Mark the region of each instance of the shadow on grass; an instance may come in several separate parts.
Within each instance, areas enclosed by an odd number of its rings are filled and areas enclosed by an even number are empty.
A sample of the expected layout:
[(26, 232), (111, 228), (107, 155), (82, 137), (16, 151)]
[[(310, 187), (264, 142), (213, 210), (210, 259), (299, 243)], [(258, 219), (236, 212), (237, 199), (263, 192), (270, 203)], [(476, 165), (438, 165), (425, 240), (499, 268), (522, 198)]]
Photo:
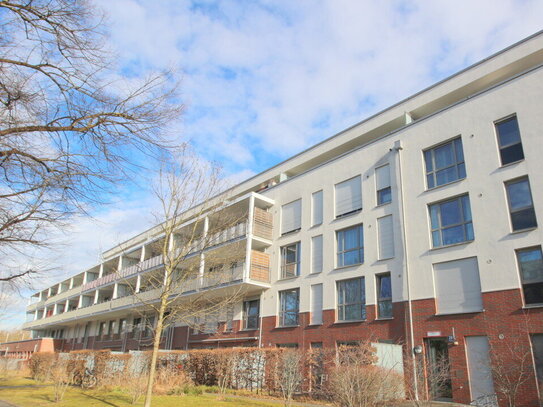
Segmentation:
[(102, 402), (106, 405), (114, 407), (120, 407), (120, 405), (111, 402), (112, 399), (116, 399), (119, 401), (125, 401), (122, 396), (109, 394), (108, 395), (98, 396), (88, 393), (82, 392), (81, 395), (87, 398)]

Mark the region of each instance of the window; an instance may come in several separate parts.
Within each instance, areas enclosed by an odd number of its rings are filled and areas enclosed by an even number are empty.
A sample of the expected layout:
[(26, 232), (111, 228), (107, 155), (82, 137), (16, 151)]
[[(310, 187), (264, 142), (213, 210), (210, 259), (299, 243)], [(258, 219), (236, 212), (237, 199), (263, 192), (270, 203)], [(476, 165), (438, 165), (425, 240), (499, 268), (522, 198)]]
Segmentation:
[(300, 255), (300, 242), (299, 242), (286, 246), (281, 247), (281, 278), (288, 278), (298, 276), (300, 269), (299, 265)]
[(440, 314), (450, 314), (474, 312), (480, 312), (483, 308), (480, 282), (477, 259), (476, 257), (433, 264), (436, 295), (437, 312)]
[(243, 329), (258, 329), (259, 325), (259, 313), (260, 303), (258, 299), (256, 300), (244, 301), (243, 306)]
[(426, 173), (427, 185), (428, 189), (447, 184), (466, 177), (466, 172), (463, 153), (462, 142), (460, 137), (425, 151), (424, 155), (426, 167)]
[(298, 325), (299, 303), (299, 289), (293, 289), (279, 292), (280, 304), (279, 325), (284, 327), (289, 326), (293, 326)]
[(380, 260), (392, 258), (394, 257), (394, 242), (393, 219), (391, 215), (380, 218), (378, 218), (377, 222), (378, 226), (379, 246), (379, 258)]
[(323, 268), (323, 235), (313, 236), (311, 242), (312, 258), (311, 273), (318, 273), (322, 272)]
[(495, 123), (496, 132), (498, 137), (498, 141), (500, 153), (500, 157), (502, 166), (511, 163), (525, 159), (524, 156), (523, 150), (517, 118), (516, 115)]
[(335, 208), (336, 218), (354, 213), (362, 209), (361, 177), (358, 176), (335, 185)]
[(284, 234), (297, 231), (301, 229), (301, 198), (288, 204), (282, 206), (282, 214), (281, 233)]
[(310, 312), (311, 320), (311, 324), (322, 324), (323, 320), (323, 284), (315, 284), (311, 286), (311, 304), (310, 302), (311, 307)]
[(104, 321), (99, 323), (99, 327), (98, 336), (101, 337), (101, 336), (106, 334), (107, 322)]
[(366, 318), (365, 305), (365, 295), (364, 278), (362, 277), (337, 282), (337, 287), (338, 313), (337, 319), (340, 321), (351, 321), (362, 320)]
[(532, 351), (534, 359), (537, 380), (539, 385), (540, 393), (543, 388), (543, 334), (532, 334), (531, 337), (532, 347)]
[(517, 258), (521, 275), (525, 304), (529, 305), (536, 304), (543, 304), (543, 259), (541, 247), (536, 247), (519, 250), (517, 252)]
[(155, 317), (153, 316), (149, 316), (145, 318), (145, 325), (143, 331), (143, 337), (148, 338), (146, 337), (151, 337), (154, 327), (154, 323)]
[(390, 273), (386, 273), (388, 274), (377, 275), (378, 299), (378, 318), (392, 318), (392, 298), (391, 277)]
[(509, 207), (512, 227), (513, 231), (515, 231), (537, 227), (536, 217), (532, 199), (530, 185), (527, 177), (524, 178), (512, 181), (506, 183), (506, 187)]
[(377, 196), (377, 205), (385, 204), (391, 202), (392, 197), (391, 193), (390, 170), (389, 164), (382, 166), (375, 169), (376, 184)]
[(337, 236), (337, 267), (341, 267), (363, 263), (364, 258), (363, 239), (363, 225), (358, 225), (356, 226), (336, 232)]
[(118, 327), (117, 334), (120, 334), (126, 331), (127, 320), (123, 318), (121, 319), (120, 319)]
[(431, 205), (429, 207), (431, 222), (431, 230), (433, 247), (440, 247), (454, 244), (474, 240), (474, 235), (471, 214), (470, 204), (468, 195), (464, 195), (456, 198)]
[(320, 225), (323, 221), (323, 190), (316, 192), (312, 194), (312, 226)]
[(232, 331), (233, 327), (234, 312), (234, 308), (233, 304), (230, 304), (226, 306), (225, 314), (225, 320), (226, 318), (225, 325), (225, 331), (228, 331), (226, 332)]
[(134, 339), (136, 337), (141, 330), (141, 326), (142, 320), (141, 318), (134, 318), (131, 330), (131, 335)]

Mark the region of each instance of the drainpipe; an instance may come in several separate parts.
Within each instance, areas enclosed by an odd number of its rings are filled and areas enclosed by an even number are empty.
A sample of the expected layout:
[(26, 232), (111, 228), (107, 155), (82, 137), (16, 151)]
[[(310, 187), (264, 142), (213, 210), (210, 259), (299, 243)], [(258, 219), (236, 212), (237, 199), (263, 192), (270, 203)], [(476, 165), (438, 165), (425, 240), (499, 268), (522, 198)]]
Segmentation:
[(394, 143), (394, 147), (390, 150), (397, 152), (398, 160), (399, 178), (398, 176), (399, 192), (399, 201), (401, 208), (401, 219), (403, 244), (405, 264), (404, 268), (406, 281), (407, 294), (408, 316), (410, 343), (410, 351), (413, 368), (413, 383), (415, 400), (419, 400), (417, 374), (416, 356), (413, 349), (415, 345), (414, 344), (413, 312), (412, 308), (409, 271), (408, 249), (406, 233), (406, 222), (405, 209), (404, 190), (402, 174), (402, 161), (401, 152), (403, 149), (399, 140)]

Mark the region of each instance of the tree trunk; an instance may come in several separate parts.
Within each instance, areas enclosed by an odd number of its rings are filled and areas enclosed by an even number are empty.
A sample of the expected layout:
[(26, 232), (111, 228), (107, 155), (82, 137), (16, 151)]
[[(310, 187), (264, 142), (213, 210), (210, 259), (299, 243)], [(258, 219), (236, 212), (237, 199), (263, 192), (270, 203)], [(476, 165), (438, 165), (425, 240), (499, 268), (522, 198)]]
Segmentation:
[(154, 379), (156, 372), (156, 366), (157, 362), (160, 343), (163, 327), (163, 322), (167, 299), (167, 295), (162, 294), (161, 301), (157, 319), (157, 324), (154, 335), (153, 347), (151, 360), (150, 364), (148, 381), (145, 399), (144, 407), (151, 407)]

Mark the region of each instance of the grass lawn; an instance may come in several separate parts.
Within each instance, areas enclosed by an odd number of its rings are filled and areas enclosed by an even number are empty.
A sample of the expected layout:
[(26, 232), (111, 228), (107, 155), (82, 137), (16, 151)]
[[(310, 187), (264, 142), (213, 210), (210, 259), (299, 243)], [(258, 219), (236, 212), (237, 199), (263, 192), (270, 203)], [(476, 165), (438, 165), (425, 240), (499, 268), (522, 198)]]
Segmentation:
[[(130, 402), (130, 395), (120, 390), (105, 391), (101, 390), (83, 390), (76, 387), (70, 388), (66, 391), (63, 401), (54, 404), (54, 390), (52, 385), (34, 387), (0, 388), (0, 400), (4, 400), (22, 407), (36, 407), (47, 406), (52, 407), (56, 406), (61, 407), (101, 407), (105, 406), (114, 407), (123, 407), (134, 406)], [(153, 407), (205, 407), (220, 406), (265, 407), (277, 407), (278, 403), (240, 399), (226, 396), (224, 400), (220, 400), (217, 395), (202, 394), (202, 395), (162, 396), (154, 396), (153, 401)], [(33, 380), (21, 377), (10, 377), (8, 378), (0, 378), (0, 386), (19, 386), (40, 384)], [(143, 406), (143, 398), (135, 406)]]

